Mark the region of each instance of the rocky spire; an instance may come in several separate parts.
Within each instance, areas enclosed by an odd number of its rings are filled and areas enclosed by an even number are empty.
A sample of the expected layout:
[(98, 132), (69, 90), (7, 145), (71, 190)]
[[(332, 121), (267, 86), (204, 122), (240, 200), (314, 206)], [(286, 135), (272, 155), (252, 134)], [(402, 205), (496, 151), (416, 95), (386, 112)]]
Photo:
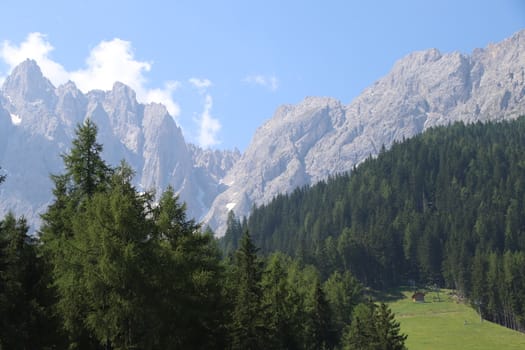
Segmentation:
[(15, 68), (6, 79), (2, 87), (2, 92), (7, 99), (14, 105), (18, 107), (26, 103), (33, 102), (40, 102), (50, 107), (54, 105), (56, 101), (55, 88), (49, 80), (43, 76), (41, 69), (34, 60), (27, 59)]

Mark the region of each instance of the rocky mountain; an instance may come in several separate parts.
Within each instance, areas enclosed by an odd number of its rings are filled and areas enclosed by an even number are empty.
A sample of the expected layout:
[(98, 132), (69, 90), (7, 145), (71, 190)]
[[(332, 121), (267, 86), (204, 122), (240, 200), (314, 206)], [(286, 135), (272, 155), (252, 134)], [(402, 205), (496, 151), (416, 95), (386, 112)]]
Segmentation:
[(117, 82), (111, 91), (94, 91), (84, 94), (71, 82), (55, 88), (43, 75), (34, 61), (25, 61), (8, 77), (0, 91), (0, 167), (8, 173), (8, 179), (0, 188), (0, 216), (8, 210), (25, 215), (37, 227), (39, 215), (47, 206), (51, 198), (51, 184), (49, 174), (63, 171), (60, 156), (69, 147), (76, 124), (90, 117), (98, 125), (100, 142), (105, 145), (104, 157), (113, 165), (125, 158), (136, 171), (137, 187), (162, 191), (170, 183), (188, 205), (189, 215), (205, 221), (220, 235), (224, 232), (228, 210), (233, 210), (239, 216), (247, 215), (254, 204), (266, 203), (279, 193), (288, 192), (299, 186), (311, 184), (337, 173), (349, 170), (368, 156), (377, 154), (384, 145), (387, 149), (394, 142), (410, 137), (430, 127), (460, 121), (470, 122), (516, 118), (525, 112), (525, 29), (506, 40), (469, 54), (455, 53), (443, 54), (434, 49), (410, 54), (396, 63), (389, 74), (380, 79), (348, 105), (331, 98), (309, 97), (297, 105), (285, 105), (278, 108), (274, 116), (257, 130), (247, 150), (242, 155), (237, 151), (205, 150), (185, 142), (181, 131), (163, 105), (138, 103), (132, 89)]
[(279, 193), (287, 192), (298, 186), (314, 183), (338, 172), (347, 171), (370, 155), (376, 155), (384, 145), (387, 149), (395, 141), (410, 137), (430, 127), (460, 121), (470, 122), (516, 118), (525, 113), (525, 29), (504, 41), (475, 51), (469, 55), (458, 53), (443, 54), (434, 49), (410, 54), (396, 63), (390, 73), (365, 90), (347, 106), (331, 98), (308, 97), (296, 106), (288, 105), (278, 108), (274, 116), (257, 130), (249, 147), (224, 178), (223, 182), (228, 188), (216, 198), (205, 220), (220, 233), (224, 232), (227, 212), (232, 209), (238, 216), (247, 215), (253, 204), (263, 204)]
[(71, 82), (55, 88), (43, 75), (35, 61), (27, 60), (18, 66), (5, 81), (0, 92), (0, 165), (9, 177), (0, 188), (0, 213), (4, 214), (9, 210), (25, 215), (35, 228), (39, 225), (39, 214), (45, 210), (51, 199), (52, 184), (48, 175), (64, 171), (60, 154), (67, 151), (73, 137), (76, 125), (90, 117), (99, 127), (99, 140), (104, 146), (104, 158), (114, 166), (124, 159), (135, 169), (137, 186), (141, 189), (154, 189), (160, 194), (170, 183), (188, 205), (189, 215), (200, 218), (207, 212), (213, 200), (224, 188), (219, 181), (240, 156), (239, 151), (207, 151), (186, 143), (181, 131), (164, 106), (157, 104), (139, 104), (134, 93), (127, 85), (116, 82), (111, 91), (94, 91), (84, 94)]

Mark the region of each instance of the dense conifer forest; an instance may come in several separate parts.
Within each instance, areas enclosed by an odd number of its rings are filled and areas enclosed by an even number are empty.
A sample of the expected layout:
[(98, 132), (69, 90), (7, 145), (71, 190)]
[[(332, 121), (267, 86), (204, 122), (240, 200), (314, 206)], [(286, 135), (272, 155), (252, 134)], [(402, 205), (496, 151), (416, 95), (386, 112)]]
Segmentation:
[[(230, 213), (226, 235), (217, 241), (212, 232), (186, 217), (185, 207), (170, 187), (163, 193), (140, 192), (132, 185), (133, 171), (125, 162), (112, 168), (101, 157), (102, 145), (97, 142), (97, 127), (89, 120), (79, 126), (71, 150), (63, 156), (65, 173), (52, 175), (54, 200), (42, 217), (43, 223), (37, 235), (29, 235), (26, 220), (9, 214), (0, 221), (0, 349), (404, 349), (405, 337), (388, 306), (368, 299), (368, 289), (380, 290), (409, 283), (451, 288), (480, 311), (483, 317), (523, 332), (525, 324), (525, 117), (509, 122), (451, 126), (432, 129), (419, 136), (393, 145), (391, 151), (382, 150), (377, 158), (369, 158), (351, 171), (310, 187), (300, 188), (252, 211), (251, 217), (240, 220)], [(0, 177), (0, 183), (10, 178)]]
[(293, 257), (303, 264), (317, 266), (323, 279), (335, 272), (349, 272), (365, 286), (380, 289), (411, 283), (452, 288), (479, 310), (484, 318), (521, 331), (525, 328), (525, 117), (512, 121), (465, 125), (461, 123), (432, 129), (418, 136), (393, 145), (390, 151), (382, 150), (376, 159), (369, 158), (349, 173), (336, 176), (310, 187), (299, 188), (289, 195), (280, 195), (268, 204), (253, 209), (249, 218), (241, 222), (230, 213), (228, 231), (220, 243), (225, 252), (236, 250), (239, 235), (245, 230), (251, 231), (254, 243), (266, 254), (278, 251)]
[[(71, 150), (63, 156), (65, 173), (52, 175), (54, 200), (42, 217), (43, 223), (37, 235), (29, 235), (26, 220), (9, 214), (0, 221), (0, 349), (270, 349), (403, 349), (406, 336), (400, 333), (399, 324), (386, 304), (375, 304), (362, 295), (362, 286), (349, 270), (320, 271), (316, 266), (277, 252), (261, 256), (248, 231), (243, 233), (235, 241), (236, 249), (223, 256), (212, 233), (186, 217), (185, 207), (170, 188), (158, 196), (149, 192), (139, 192), (132, 184), (133, 170), (124, 162), (112, 168), (101, 158), (102, 145), (97, 142), (97, 127), (89, 120), (78, 126)], [(0, 176), (0, 183), (10, 180)]]

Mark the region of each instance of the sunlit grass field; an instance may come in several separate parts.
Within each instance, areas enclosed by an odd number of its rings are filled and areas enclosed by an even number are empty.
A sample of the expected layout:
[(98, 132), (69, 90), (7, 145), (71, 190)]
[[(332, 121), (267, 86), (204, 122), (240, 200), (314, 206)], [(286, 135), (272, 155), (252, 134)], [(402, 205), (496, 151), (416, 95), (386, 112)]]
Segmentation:
[(415, 303), (411, 300), (412, 292), (407, 289), (403, 289), (387, 297), (388, 303), (400, 323), (402, 332), (409, 335), (406, 344), (409, 350), (446, 350), (458, 349), (495, 350), (520, 349), (525, 350), (525, 334), (513, 331), (487, 321), (481, 322), (479, 315), (469, 306), (456, 300), (448, 290), (442, 290), (439, 294), (439, 301), (435, 292), (427, 292), (424, 303)]

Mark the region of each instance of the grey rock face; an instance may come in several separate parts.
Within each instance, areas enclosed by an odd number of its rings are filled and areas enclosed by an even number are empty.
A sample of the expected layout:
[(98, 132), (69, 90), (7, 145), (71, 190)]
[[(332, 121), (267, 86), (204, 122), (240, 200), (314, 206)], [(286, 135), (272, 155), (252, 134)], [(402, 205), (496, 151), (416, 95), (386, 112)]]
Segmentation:
[(0, 216), (11, 210), (18, 215), (25, 215), (37, 229), (40, 215), (50, 202), (52, 185), (48, 174), (63, 172), (60, 155), (70, 147), (76, 125), (89, 117), (99, 126), (99, 140), (104, 146), (104, 158), (114, 166), (124, 159), (136, 170), (136, 186), (142, 190), (155, 190), (158, 194), (170, 184), (187, 204), (189, 215), (208, 223), (219, 235), (224, 233), (228, 210), (234, 210), (238, 216), (248, 215), (253, 205), (269, 202), (276, 194), (288, 192), (299, 186), (312, 184), (331, 175), (350, 170), (370, 155), (376, 155), (382, 147), (412, 136), (430, 127), (460, 121), (470, 122), (516, 118), (525, 113), (525, 30), (506, 40), (475, 51), (470, 55), (457, 53), (443, 54), (434, 49), (410, 54), (396, 63), (390, 73), (375, 83), (348, 105), (331, 98), (309, 97), (297, 105), (279, 106), (274, 116), (257, 130), (248, 149), (242, 155), (237, 151), (221, 151), (205, 150), (185, 142), (181, 130), (162, 105), (137, 103), (135, 94), (129, 87), (117, 82), (110, 91), (94, 91), (84, 94), (71, 82), (55, 88), (43, 75), (34, 61), (25, 61), (8, 77), (0, 91), (0, 165), (9, 177), (0, 187)]
[(281, 106), (273, 117), (258, 129), (245, 153), (225, 177), (223, 182), (228, 188), (216, 198), (206, 219), (218, 234), (223, 234), (228, 211), (233, 209), (238, 216), (248, 215), (252, 205), (266, 203), (279, 193), (288, 192), (298, 186), (311, 184), (337, 173), (350, 170), (370, 155), (376, 155), (383, 146), (390, 147), (393, 142), (408, 138), (433, 126), (444, 125), (457, 121), (472, 122), (515, 118), (525, 113), (525, 30), (504, 41), (475, 51), (470, 56), (458, 53), (442, 54), (435, 49), (410, 54), (396, 63), (390, 73), (368, 88), (350, 104), (345, 106), (336, 100), (325, 98), (307, 98), (296, 106)]
[(226, 151), (207, 151), (186, 144), (181, 131), (164, 106), (157, 104), (144, 105), (137, 102), (134, 91), (125, 85), (117, 82), (111, 91), (94, 91), (84, 94), (71, 82), (55, 88), (42, 74), (35, 62), (28, 60), (19, 65), (5, 81), (0, 94), (0, 165), (9, 177), (0, 187), (0, 217), (10, 210), (17, 215), (24, 215), (36, 230), (39, 226), (41, 213), (45, 211), (51, 200), (52, 183), (48, 175), (64, 172), (60, 155), (67, 151), (75, 134), (75, 127), (87, 118), (91, 118), (99, 128), (99, 140), (104, 146), (103, 158), (114, 166), (123, 159), (127, 161), (136, 172), (136, 185), (141, 190), (153, 190), (159, 195), (170, 184), (187, 205), (189, 216), (200, 218), (207, 212), (214, 198), (222, 189), (220, 179), (238, 158), (238, 153)]

